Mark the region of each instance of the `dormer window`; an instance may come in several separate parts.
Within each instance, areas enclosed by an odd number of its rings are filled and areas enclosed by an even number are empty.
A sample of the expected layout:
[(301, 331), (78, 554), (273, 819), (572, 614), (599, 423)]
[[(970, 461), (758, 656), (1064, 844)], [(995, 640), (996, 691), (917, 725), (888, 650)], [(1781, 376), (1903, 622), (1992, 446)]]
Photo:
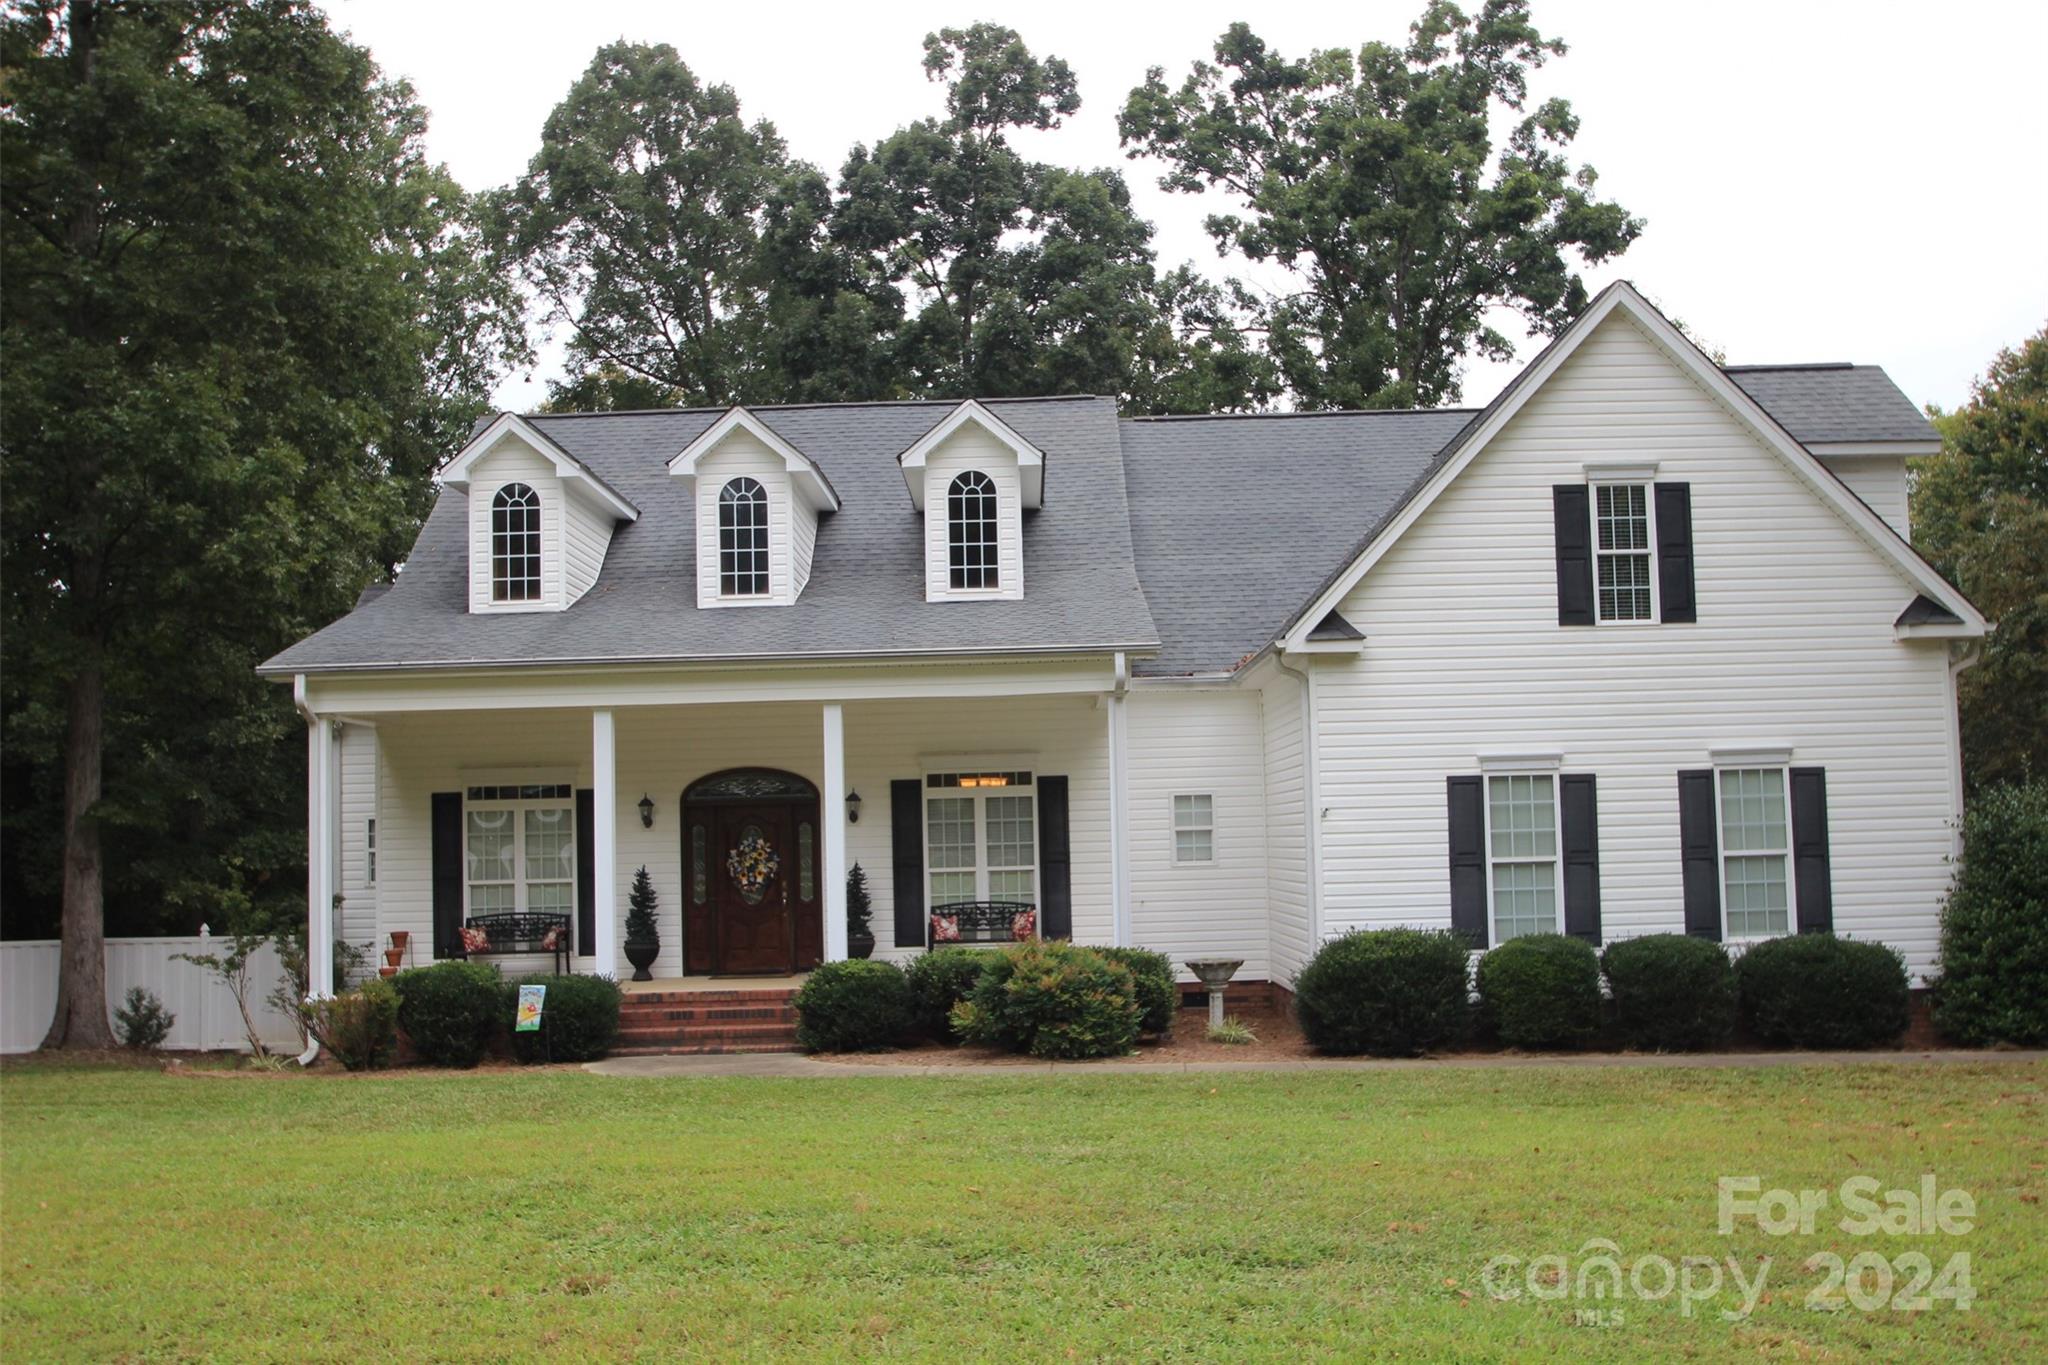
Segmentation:
[(491, 504), (491, 573), (492, 601), (501, 603), (538, 601), (541, 596), (541, 508), (539, 495), (525, 483), (510, 483), (498, 489)]
[(719, 555), (719, 590), (722, 597), (766, 596), (770, 591), (768, 497), (762, 485), (751, 477), (740, 477), (725, 484), (720, 494), (718, 513)]
[(954, 478), (949, 488), (947, 502), (950, 584), (954, 590), (983, 590), (999, 588), (998, 537), (998, 498), (995, 483), (981, 471), (967, 471)]

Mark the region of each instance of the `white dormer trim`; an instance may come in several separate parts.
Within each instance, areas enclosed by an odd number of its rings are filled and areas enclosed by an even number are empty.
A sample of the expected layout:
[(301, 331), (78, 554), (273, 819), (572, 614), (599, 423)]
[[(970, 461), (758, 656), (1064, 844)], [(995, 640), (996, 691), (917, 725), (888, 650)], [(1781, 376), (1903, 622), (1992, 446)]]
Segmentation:
[(518, 437), (550, 462), (570, 494), (584, 496), (610, 511), (616, 519), (632, 522), (638, 520), (639, 510), (582, 463), (531, 423), (514, 413), (500, 413), (486, 428), (471, 439), (440, 473), (442, 485), (469, 493), (473, 469), (508, 437)]
[(694, 490), (699, 463), (736, 432), (745, 431), (783, 460), (793, 486), (815, 512), (838, 511), (842, 502), (818, 465), (743, 406), (734, 406), (667, 463), (668, 474), (687, 480)]
[(1022, 508), (1035, 510), (1042, 506), (1044, 463), (1044, 453), (977, 401), (970, 399), (959, 404), (947, 417), (897, 456), (914, 506), (920, 513), (926, 508), (926, 464), (930, 453), (968, 423), (975, 423), (1016, 456), (1020, 479)]

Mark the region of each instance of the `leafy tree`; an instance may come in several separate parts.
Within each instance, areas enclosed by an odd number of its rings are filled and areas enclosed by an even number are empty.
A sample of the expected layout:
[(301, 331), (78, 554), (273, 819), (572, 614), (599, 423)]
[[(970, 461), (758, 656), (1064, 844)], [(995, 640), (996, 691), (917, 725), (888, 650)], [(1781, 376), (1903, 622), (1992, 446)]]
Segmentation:
[[(546, 320), (569, 327), (572, 379), (551, 394), (550, 406), (563, 410), (581, 399), (696, 405), (775, 401), (802, 387), (791, 378), (792, 350), (810, 367), (833, 368), (822, 352), (843, 343), (862, 357), (891, 319), (884, 293), (863, 292), (856, 271), (824, 241), (825, 188), (815, 169), (792, 162), (772, 123), (746, 121), (730, 86), (702, 82), (671, 46), (620, 42), (603, 47), (544, 125), (541, 146), (521, 181), (490, 196), (494, 240), (538, 297)], [(822, 397), (869, 397), (865, 383), (843, 378)]]
[(422, 110), (304, 0), (38, 0), (0, 14), (0, 260), (7, 399), (0, 449), (8, 512), (0, 536), (8, 664), (0, 689), (5, 726), (6, 916), (15, 933), (61, 906), (60, 996), (49, 1045), (108, 1046), (102, 947), (106, 913), (135, 928), (283, 916), (303, 894), (303, 731), (283, 690), (252, 675), (256, 661), (339, 614), (405, 551), (427, 499), (430, 467), (478, 412), (491, 375), (524, 347), (509, 293), (491, 279), (459, 188), (421, 153)]
[[(1572, 166), (1565, 154), (1579, 121), (1562, 98), (1525, 112), (1528, 73), (1566, 48), (1533, 27), (1525, 0), (1486, 0), (1475, 16), (1437, 0), (1414, 22), (1406, 47), (1371, 41), (1357, 50), (1315, 50), (1305, 59), (1284, 59), (1243, 23), (1233, 25), (1176, 89), (1156, 67), (1130, 95), (1118, 121), (1124, 144), (1168, 163), (1162, 187), (1190, 194), (1222, 189), (1239, 207), (1206, 220), (1219, 251), (1289, 266), (1301, 279), (1297, 291), (1268, 299), (1239, 286), (1236, 300), (1266, 334), (1266, 349), (1303, 407), (1391, 407), (1434, 404), (1456, 398), (1465, 357), (1509, 358), (1514, 345), (1485, 321), (1489, 308), (1513, 307), (1537, 333), (1556, 333), (1585, 307), (1587, 291), (1570, 258), (1594, 264), (1624, 252), (1643, 227), (1617, 204), (1596, 199), (1593, 168)], [(1498, 110), (1519, 115), (1497, 157), (1488, 119)]]
[(1965, 774), (1972, 789), (2048, 774), (2048, 328), (2013, 349), (2001, 351), (1962, 408), (1933, 416), (1945, 448), (1914, 470), (1910, 520), (1916, 546), (1996, 624), (1977, 665), (1962, 674), (1959, 683)]
[(1138, 407), (1239, 406), (1262, 399), (1271, 389), (1241, 334), (1224, 324), (1212, 297), (1188, 273), (1158, 279), (1147, 225), (1132, 209), (1128, 186), (1115, 170), (1078, 171), (1026, 160), (1010, 143), (1016, 129), (1055, 129), (1081, 106), (1073, 72), (1062, 59), (1035, 57), (1013, 29), (986, 23), (926, 35), (924, 65), (929, 80), (946, 82), (946, 117), (922, 119), (869, 147), (856, 145), (843, 167), (832, 225), (833, 240), (866, 256), (877, 275), (907, 290), (904, 323), (894, 342), (903, 387), (928, 396), (1014, 396), (1080, 391), (1124, 395)]

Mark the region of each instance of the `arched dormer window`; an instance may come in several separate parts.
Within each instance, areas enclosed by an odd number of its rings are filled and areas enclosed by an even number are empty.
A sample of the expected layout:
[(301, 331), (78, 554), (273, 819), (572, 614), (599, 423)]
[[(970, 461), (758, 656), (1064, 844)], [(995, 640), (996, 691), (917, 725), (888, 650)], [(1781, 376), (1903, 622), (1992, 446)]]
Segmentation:
[(492, 601), (497, 602), (537, 602), (541, 597), (541, 507), (539, 495), (523, 482), (503, 485), (493, 497), (491, 509), (491, 567)]
[(767, 596), (770, 592), (767, 495), (761, 484), (752, 478), (742, 477), (729, 481), (721, 491), (718, 512), (719, 542), (719, 587), (721, 596)]
[(947, 503), (950, 586), (954, 589), (993, 589), (999, 587), (998, 552), (998, 502), (995, 484), (986, 474), (971, 470), (958, 475), (949, 486)]

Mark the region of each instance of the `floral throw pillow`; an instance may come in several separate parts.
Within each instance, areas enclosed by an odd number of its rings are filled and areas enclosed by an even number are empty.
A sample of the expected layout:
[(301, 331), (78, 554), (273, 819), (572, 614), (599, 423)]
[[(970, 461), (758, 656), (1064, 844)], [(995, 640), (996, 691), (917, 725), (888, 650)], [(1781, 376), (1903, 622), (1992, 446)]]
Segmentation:
[(485, 928), (474, 926), (465, 926), (460, 930), (463, 948), (466, 953), (488, 953), (491, 946), (489, 935)]
[(1035, 910), (1026, 910), (1017, 913), (1012, 919), (1011, 934), (1013, 940), (1021, 942), (1037, 937)]
[(558, 924), (547, 929), (541, 941), (541, 950), (549, 952), (556, 952), (562, 950), (565, 945), (566, 933), (563, 927)]
[(961, 937), (958, 917), (954, 915), (933, 914), (930, 919), (932, 932), (931, 936), (934, 943), (959, 942)]

